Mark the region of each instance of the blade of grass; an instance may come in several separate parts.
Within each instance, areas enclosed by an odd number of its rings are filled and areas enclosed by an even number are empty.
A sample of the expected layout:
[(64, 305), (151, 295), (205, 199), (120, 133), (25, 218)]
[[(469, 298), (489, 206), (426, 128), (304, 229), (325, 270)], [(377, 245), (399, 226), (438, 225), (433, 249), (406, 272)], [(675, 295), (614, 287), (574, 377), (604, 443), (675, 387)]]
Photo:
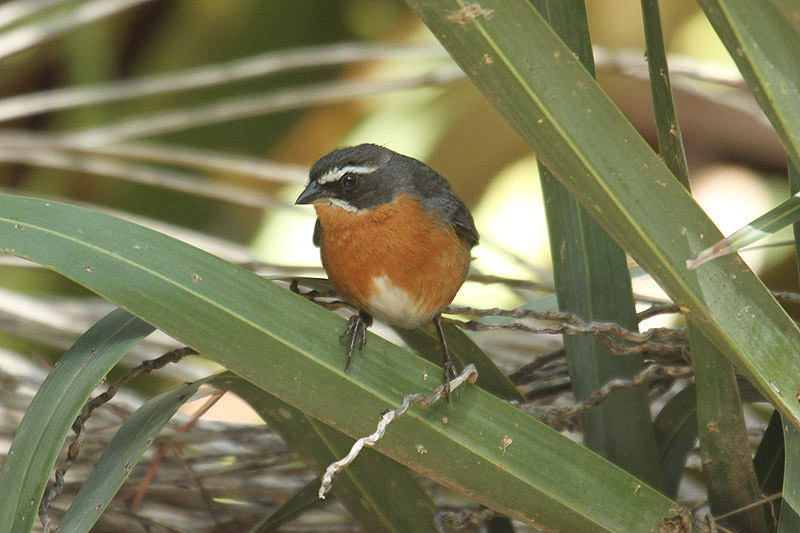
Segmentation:
[[(793, 195), (800, 193), (800, 171), (798, 171), (798, 167), (789, 160), (787, 164), (788, 179), (790, 194)], [(795, 223), (793, 226), (793, 230), (796, 260), (796, 264), (798, 271), (798, 278), (800, 278), (800, 223)]]
[[(700, 445), (703, 458), (703, 471), (712, 511), (716, 515), (747, 506), (761, 497), (752, 464), (740, 397), (738, 393), (733, 366), (696, 325), (690, 316), (687, 320), (692, 358), (695, 368), (701, 367), (703, 371), (696, 371), (695, 382), (698, 407), (695, 418), (699, 427)], [(660, 156), (672, 172), (688, 190), (690, 182), (681, 131), (675, 110), (663, 36), (658, 0), (641, 0), (651, 89)], [(744, 530), (766, 530), (765, 514), (761, 508), (755, 507), (736, 514), (729, 519), (730, 524)], [(715, 401), (719, 394), (725, 395), (725, 402)]]
[[(733, 368), (719, 351), (713, 349), (704, 351), (702, 357), (693, 359), (697, 386), (697, 410), (698, 432), (700, 440), (703, 472), (713, 515), (721, 515), (744, 507), (761, 498), (753, 466), (741, 403)], [(767, 531), (766, 518), (762, 507), (755, 508), (733, 514), (721, 523), (736, 530), (747, 531)], [(688, 324), (690, 343), (702, 334), (694, 322)]]
[(93, 390), (126, 353), (155, 329), (124, 310), (116, 309), (91, 327), (64, 355), (45, 380), (28, 408), (15, 436), (0, 475), (0, 523), (9, 527), (9, 531), (30, 531), (45, 488), (58, 455), (70, 427)]
[(664, 493), (676, 498), (680, 483), (689, 453), (694, 449), (698, 431), (696, 401), (696, 393), (694, 384), (690, 384), (669, 400), (660, 411), (654, 422), (657, 442), (660, 452), (660, 465), (664, 482)]
[(64, 533), (79, 533), (90, 531), (93, 526), (143, 455), (178, 409), (191, 398), (201, 385), (212, 380), (215, 376), (210, 376), (161, 394), (149, 400), (132, 414), (128, 420), (121, 426), (107, 446), (60, 522), (58, 531)]
[[(625, 253), (557, 180), (540, 161), (539, 166), (559, 310), (576, 313), (585, 321), (613, 321), (631, 330), (638, 330), (631, 284)], [(657, 459), (657, 449), (646, 389), (637, 388), (615, 391), (601, 405), (580, 414), (580, 421), (585, 445), (656, 487), (661, 487), (661, 475)], [(622, 356), (613, 354), (606, 346), (590, 337), (566, 336), (564, 340), (572, 390), (578, 400), (583, 400), (610, 380), (617, 378), (630, 379), (643, 369), (641, 356)], [(573, 51), (587, 70), (594, 76), (594, 63), (584, 0), (547, 1), (546, 11), (552, 27)]]
[(778, 530), (779, 533), (797, 532), (800, 527), (800, 431), (784, 421), (783, 426), (785, 456), (782, 501)]
[[(407, 469), (388, 458), (368, 448), (337, 478), (332, 491), (358, 521), (362, 528), (367, 531), (403, 532), (408, 531), (433, 531), (431, 518), (436, 511), (434, 503)], [(214, 380), (214, 385), (233, 392), (246, 401), (273, 428), (280, 432), (294, 451), (300, 455), (304, 462), (319, 474), (323, 473), (329, 464), (342, 458), (348, 453), (353, 443), (353, 439), (307, 415), (297, 409), (238, 377), (227, 372)], [(318, 483), (312, 497), (318, 501)]]
[[(778, 533), (787, 533), (800, 530), (800, 469), (800, 436), (797, 430), (781, 416), (780, 435), (783, 439), (783, 451), (782, 502), (778, 526)], [(790, 193), (797, 194), (800, 190), (800, 171), (790, 158), (787, 163)], [(795, 246), (798, 272), (800, 273), (800, 224), (795, 224), (794, 228)], [(778, 416), (777, 411), (770, 423), (770, 427)], [(769, 480), (774, 479), (774, 475), (764, 480), (764, 484)], [(766, 436), (766, 431), (765, 436), (762, 440), (762, 445)]]
[(434, 4), (420, 0), (406, 0), (474, 82), (536, 151), (539, 157), (578, 200), (631, 255), (654, 277), (674, 301), (688, 310), (711, 340), (796, 427), (800, 425), (800, 405), (795, 398), (796, 376), (800, 374), (800, 360), (793, 356), (800, 341), (800, 331), (752, 272), (735, 258), (726, 258), (688, 273), (684, 262), (706, 244), (722, 237), (693, 199), (578, 62), (531, 5), (521, 0), (487, 0), (470, 11), (459, 0), (442, 0)]
[(699, 252), (686, 262), (687, 268), (694, 269), (714, 259), (734, 253), (751, 244), (769, 236), (789, 225), (797, 222), (800, 218), (800, 195), (795, 194), (777, 206), (736, 231), (729, 236), (718, 241), (713, 245)]
[(781, 491), (783, 482), (783, 470), (785, 458), (783, 428), (778, 411), (774, 411), (759, 443), (754, 458), (754, 467), (757, 474), (760, 489), (764, 495), (774, 494)]

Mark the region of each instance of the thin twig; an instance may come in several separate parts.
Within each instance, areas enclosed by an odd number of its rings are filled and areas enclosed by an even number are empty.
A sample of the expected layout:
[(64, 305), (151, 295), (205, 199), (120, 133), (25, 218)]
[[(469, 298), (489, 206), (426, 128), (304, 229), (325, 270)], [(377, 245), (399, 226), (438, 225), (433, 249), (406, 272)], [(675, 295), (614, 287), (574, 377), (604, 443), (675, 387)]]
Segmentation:
[(51, 519), (49, 515), (49, 509), (52, 502), (60, 493), (63, 487), (65, 474), (77, 458), (85, 437), (85, 424), (94, 410), (112, 399), (119, 391), (126, 384), (143, 373), (149, 373), (171, 363), (177, 362), (186, 356), (198, 354), (193, 348), (183, 347), (171, 351), (155, 359), (145, 361), (127, 372), (124, 376), (110, 385), (106, 391), (88, 401), (73, 423), (72, 428), (75, 436), (68, 449), (67, 457), (55, 472), (55, 482), (50, 488), (40, 504), (38, 515), (42, 524), (43, 533), (49, 533), (51, 526)]
[[(563, 323), (552, 325), (533, 326), (519, 321), (514, 321), (502, 324), (488, 324), (476, 321), (463, 321), (451, 320), (461, 328), (473, 331), (499, 330), (506, 329), (538, 334), (590, 335), (603, 344), (613, 353), (620, 355), (641, 354), (646, 353), (669, 357), (677, 357), (681, 360), (689, 361), (689, 351), (686, 345), (685, 331), (666, 328), (655, 328), (643, 333), (631, 332), (614, 323), (592, 322), (581, 324)], [(670, 343), (650, 339), (669, 338), (677, 343)], [(625, 344), (614, 339), (606, 334), (610, 334), (617, 338), (635, 344)]]
[(335, 300), (329, 301), (325, 300), (321, 300), (321, 298), (333, 298), (339, 294), (335, 291), (319, 291), (312, 289), (306, 292), (302, 292), (298, 285), (298, 280), (294, 279), (290, 284), (289, 290), (329, 310), (334, 311), (338, 309), (345, 308), (357, 314), (359, 311), (356, 307), (342, 300)]
[[(349, 453), (343, 458), (329, 465), (324, 473), (318, 495), (320, 499), (324, 499), (326, 494), (331, 489), (333, 476), (351, 463), (365, 446), (372, 447), (384, 436), (388, 424), (405, 414), (413, 403), (424, 408), (428, 407), (445, 396), (446, 387), (443, 383), (429, 395), (422, 393), (404, 395), (401, 408), (391, 409), (384, 412), (378, 424), (376, 431), (370, 435), (358, 439), (353, 445)], [(466, 381), (473, 383), (477, 380), (478, 374), (474, 364), (468, 364), (461, 373), (449, 382), (449, 389), (451, 392)]]
[(558, 430), (571, 429), (575, 428), (574, 419), (584, 411), (600, 404), (612, 393), (617, 390), (637, 388), (652, 379), (659, 377), (678, 378), (693, 375), (693, 369), (688, 366), (664, 366), (656, 364), (650, 364), (630, 379), (613, 379), (594, 391), (584, 400), (569, 408), (562, 408), (544, 407), (528, 404), (520, 406), (522, 410), (531, 414), (545, 423)]
[[(591, 335), (608, 347), (612, 353), (623, 355), (647, 353), (670, 357), (677, 357), (684, 361), (689, 361), (688, 340), (685, 330), (669, 328), (653, 328), (642, 333), (628, 330), (618, 324), (609, 322), (585, 322), (578, 316), (572, 313), (559, 311), (547, 311), (543, 312), (523, 309), (506, 310), (497, 308), (483, 309), (460, 306), (450, 306), (444, 312), (450, 314), (457, 314), (479, 316), (501, 316), (511, 318), (522, 318), (558, 322), (554, 325), (534, 326), (518, 321), (500, 324), (489, 324), (472, 320), (470, 321), (448, 320), (462, 328), (475, 331), (506, 329), (542, 334), (583, 335)], [(343, 307), (354, 308), (345, 302), (320, 302), (317, 298), (334, 296), (336, 293), (320, 293), (316, 291), (310, 291), (301, 295), (329, 309), (337, 309)], [(299, 294), (297, 279), (290, 285), (293, 291)]]
[(565, 358), (565, 349), (563, 346), (546, 354), (540, 355), (533, 361), (521, 367), (509, 375), (509, 379), (516, 385), (522, 385), (533, 381), (536, 372), (547, 365)]
[(722, 520), (730, 517), (737, 514), (759, 506), (764, 505), (778, 499), (782, 498), (782, 491), (765, 497), (733, 510), (723, 514), (715, 516), (715, 520)]
[(640, 322), (649, 318), (662, 314), (668, 314), (683, 313), (687, 310), (678, 305), (671, 302), (659, 302), (653, 304), (648, 308), (637, 313), (637, 320)]

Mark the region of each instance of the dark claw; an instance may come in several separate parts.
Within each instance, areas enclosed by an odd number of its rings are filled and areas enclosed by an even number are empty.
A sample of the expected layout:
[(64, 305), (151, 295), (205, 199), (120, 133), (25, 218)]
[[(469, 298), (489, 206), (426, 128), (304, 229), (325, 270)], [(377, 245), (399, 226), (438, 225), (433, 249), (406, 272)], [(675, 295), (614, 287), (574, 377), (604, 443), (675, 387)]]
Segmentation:
[(443, 363), (442, 366), (444, 373), (444, 390), (446, 399), (449, 404), (450, 385), (450, 381), (455, 378), (458, 374), (455, 365), (449, 360)]
[(357, 315), (352, 315), (348, 321), (348, 326), (339, 338), (340, 340), (345, 339), (349, 339), (347, 346), (345, 371), (347, 370), (350, 364), (356, 343), (356, 338), (359, 338), (359, 349), (365, 348), (367, 337), (367, 329), (372, 323), (372, 317), (366, 313), (361, 312)]
[(446, 400), (449, 404), (450, 385), (450, 381), (458, 375), (456, 368), (450, 357), (443, 331), (441, 324), (441, 315), (437, 314), (434, 318), (433, 321), (436, 328), (442, 349), (443, 354), (442, 365), (444, 375), (443, 379), (444, 391)]

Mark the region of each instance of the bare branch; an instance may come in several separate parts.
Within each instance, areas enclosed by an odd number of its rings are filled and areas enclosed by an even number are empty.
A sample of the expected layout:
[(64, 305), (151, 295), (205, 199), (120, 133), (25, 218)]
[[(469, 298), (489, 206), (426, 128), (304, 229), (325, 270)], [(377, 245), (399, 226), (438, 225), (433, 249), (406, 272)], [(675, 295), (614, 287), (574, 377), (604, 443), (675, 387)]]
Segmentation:
[(542, 407), (528, 404), (521, 406), (522, 410), (531, 414), (557, 430), (574, 429), (575, 425), (574, 419), (582, 412), (598, 405), (616, 390), (637, 388), (654, 378), (660, 377), (679, 378), (693, 375), (693, 369), (688, 366), (673, 366), (669, 367), (656, 364), (651, 364), (645, 368), (631, 379), (615, 379), (608, 382), (600, 388), (594, 391), (584, 400), (569, 408)]
[[(445, 396), (446, 385), (442, 384), (429, 395), (421, 393), (405, 395), (400, 408), (390, 409), (383, 413), (375, 432), (368, 436), (358, 439), (353, 445), (349, 453), (343, 458), (329, 465), (324, 473), (318, 495), (320, 499), (324, 499), (326, 494), (331, 489), (333, 476), (351, 463), (365, 446), (372, 447), (384, 436), (388, 424), (405, 414), (414, 402), (422, 408), (428, 407)], [(450, 380), (449, 385), (450, 392), (455, 389), (466, 381), (473, 383), (477, 380), (478, 375), (474, 364), (469, 364), (463, 370), (460, 375)]]

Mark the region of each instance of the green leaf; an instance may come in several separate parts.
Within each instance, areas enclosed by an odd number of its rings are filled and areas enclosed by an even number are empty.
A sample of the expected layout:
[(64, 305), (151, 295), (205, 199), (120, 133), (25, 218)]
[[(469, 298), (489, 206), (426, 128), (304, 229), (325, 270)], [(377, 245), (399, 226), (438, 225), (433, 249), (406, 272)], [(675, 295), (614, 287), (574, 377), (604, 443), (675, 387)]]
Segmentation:
[(687, 164), (682, 135), (675, 109), (665, 47), (658, 0), (641, 0), (644, 26), (647, 60), (660, 156), (679, 181), (688, 189), (690, 188)]
[(132, 414), (128, 420), (121, 426), (105, 449), (59, 524), (59, 531), (63, 533), (81, 533), (90, 530), (151, 444), (179, 408), (190, 399), (200, 386), (211, 380), (215, 376), (210, 376), (178, 388), (161, 394), (149, 400)]
[(773, 234), (787, 226), (800, 220), (800, 195), (795, 194), (777, 206), (713, 245), (701, 251), (687, 261), (687, 268), (694, 269), (714, 259), (734, 253), (746, 246)]
[(800, 426), (800, 406), (794, 396), (796, 385), (793, 376), (800, 375), (800, 360), (793, 356), (800, 341), (800, 331), (752, 272), (732, 256), (687, 273), (684, 261), (722, 236), (683, 187), (529, 3), (521, 0), (487, 0), (469, 12), (459, 0), (443, 0), (433, 3), (420, 0), (406, 0), (471, 79), (536, 151), (539, 158), (632, 257), (654, 277), (674, 301), (687, 309), (708, 337), (796, 427)]
[(92, 392), (107, 374), (129, 350), (152, 332), (154, 328), (123, 310), (117, 309), (96, 323), (67, 351), (47, 377), (28, 408), (15, 436), (0, 475), (0, 524), (5, 524), (9, 531), (30, 531), (46, 485), (62, 445), (72, 424)]
[(785, 458), (783, 428), (778, 411), (774, 411), (763, 434), (755, 454), (753, 462), (761, 492), (767, 496), (781, 491), (783, 482), (783, 470)]
[(665, 493), (673, 497), (677, 496), (679, 485), (683, 475), (688, 455), (694, 448), (698, 433), (696, 401), (696, 392), (694, 384), (690, 384), (669, 400), (660, 411), (654, 422), (657, 443), (660, 451), (660, 465), (662, 473)]
[[(797, 194), (800, 190), (800, 172), (797, 167), (789, 161), (787, 163), (788, 179), (790, 194)], [(800, 223), (795, 223), (793, 227), (793, 232), (795, 251), (796, 258), (800, 258)], [(800, 275), (800, 260), (796, 264)]]
[(800, 434), (796, 428), (784, 422), (784, 432), (785, 454), (783, 489), (782, 495), (783, 501), (781, 508), (778, 531), (782, 533), (796, 532), (800, 526)]
[[(344, 351), (337, 340), (346, 323), (341, 317), (243, 269), (156, 232), (90, 210), (37, 199), (0, 195), (0, 247), (52, 268), (123, 307), (287, 403), (354, 438), (373, 433), (380, 411), (391, 406), (399, 406), (404, 393), (431, 392), (438, 383), (424, 376), (434, 375), (440, 368), (370, 333), (367, 346), (344, 373)], [(426, 409), (415, 408), (392, 424), (376, 450), (442, 484), (504, 514), (552, 528), (573, 531), (631, 531), (655, 529), (663, 518), (681, 513), (679, 507), (652, 488), (517, 409), (476, 386), (464, 385), (453, 392), (450, 404), (440, 402)]]
[[(434, 503), (407, 469), (373, 450), (365, 449), (354, 462), (335, 478), (332, 491), (335, 497), (341, 501), (366, 531), (432, 531), (432, 517), (436, 510)], [(353, 439), (318, 421), (242, 379), (229, 373), (221, 376), (214, 381), (215, 385), (234, 392), (252, 406), (261, 417), (284, 437), (294, 451), (299, 454), (305, 463), (321, 475), (328, 465), (346, 456), (353, 444)], [(318, 501), (319, 480), (313, 496)], [(302, 500), (294, 502), (299, 505)]]
[[(577, 314), (585, 321), (613, 321), (631, 330), (638, 330), (630, 277), (625, 253), (571, 195), (540, 161), (539, 165), (559, 309)], [(642, 388), (615, 391), (601, 405), (580, 414), (585, 445), (656, 487), (661, 486), (661, 473), (658, 467), (657, 450), (646, 389)], [(603, 344), (588, 336), (566, 336), (564, 340), (572, 390), (578, 400), (583, 400), (610, 380), (618, 378), (631, 378), (644, 368), (640, 356), (622, 356), (614, 354)], [(552, 27), (578, 55), (582, 64), (593, 74), (594, 69), (587, 17), (583, 0), (547, 1), (547, 11)]]
[[(697, 418), (703, 474), (712, 513), (719, 516), (747, 506), (762, 498), (755, 475), (740, 396), (733, 367), (715, 347), (709, 344), (695, 322), (688, 322), (688, 329), (691, 346), (701, 352), (701, 357), (692, 357), (695, 371), (697, 399)], [(733, 514), (723, 522), (726, 526), (743, 531), (767, 531), (766, 518), (763, 507), (757, 506)]]

